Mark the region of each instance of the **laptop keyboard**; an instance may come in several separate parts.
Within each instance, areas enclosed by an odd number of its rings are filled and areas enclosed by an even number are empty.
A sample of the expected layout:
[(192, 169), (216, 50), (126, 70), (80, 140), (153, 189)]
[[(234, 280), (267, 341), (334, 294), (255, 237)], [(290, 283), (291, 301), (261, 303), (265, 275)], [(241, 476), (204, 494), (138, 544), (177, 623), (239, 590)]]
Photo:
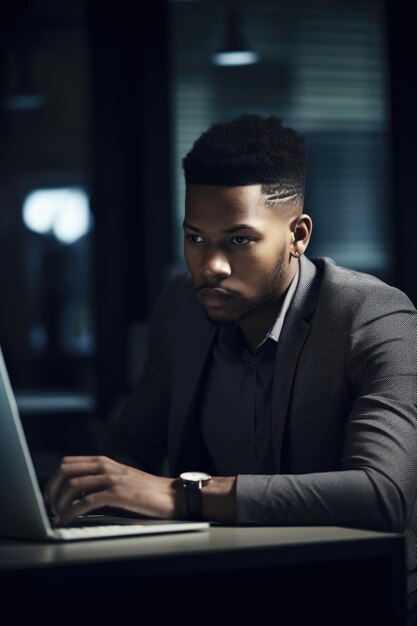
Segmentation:
[(142, 525), (138, 524), (125, 525), (115, 524), (113, 525), (108, 524), (100, 526), (71, 527), (65, 528), (55, 528), (53, 532), (55, 537), (66, 540), (75, 539), (85, 539), (110, 536), (133, 535), (141, 534), (143, 530)]

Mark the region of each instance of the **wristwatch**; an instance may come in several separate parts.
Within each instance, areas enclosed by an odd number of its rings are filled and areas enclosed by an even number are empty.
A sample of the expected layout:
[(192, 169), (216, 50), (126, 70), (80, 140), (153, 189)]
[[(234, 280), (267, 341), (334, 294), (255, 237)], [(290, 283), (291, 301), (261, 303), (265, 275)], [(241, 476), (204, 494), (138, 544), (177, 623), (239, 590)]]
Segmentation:
[(211, 478), (209, 474), (202, 472), (185, 472), (180, 474), (179, 479), (185, 491), (185, 499), (188, 519), (193, 520), (202, 520), (202, 511), (201, 496), (200, 492), (203, 486), (209, 482)]

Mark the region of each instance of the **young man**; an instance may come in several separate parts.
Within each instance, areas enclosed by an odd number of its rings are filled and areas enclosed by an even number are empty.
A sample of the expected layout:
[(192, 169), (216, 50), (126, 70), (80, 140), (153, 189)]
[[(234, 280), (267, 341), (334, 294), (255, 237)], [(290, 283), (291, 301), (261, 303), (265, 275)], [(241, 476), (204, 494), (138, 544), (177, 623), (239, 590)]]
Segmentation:
[[(120, 433), (136, 467), (125, 465), (105, 457), (66, 457), (46, 488), (47, 499), (62, 523), (68, 523), (76, 516), (104, 506), (122, 508), (143, 515), (266, 525), (336, 525), (404, 532), (411, 529), (417, 484), (417, 312), (405, 294), (373, 277), (342, 268), (326, 257), (310, 260), (304, 256), (312, 231), (312, 219), (303, 212), (306, 160), (304, 139), (273, 116), (244, 115), (228, 123), (216, 124), (201, 135), (183, 161), (186, 185), (184, 244), (188, 274), (177, 278), (165, 288), (153, 314), (145, 371), (120, 419)], [(184, 472), (203, 473), (180, 478)]]

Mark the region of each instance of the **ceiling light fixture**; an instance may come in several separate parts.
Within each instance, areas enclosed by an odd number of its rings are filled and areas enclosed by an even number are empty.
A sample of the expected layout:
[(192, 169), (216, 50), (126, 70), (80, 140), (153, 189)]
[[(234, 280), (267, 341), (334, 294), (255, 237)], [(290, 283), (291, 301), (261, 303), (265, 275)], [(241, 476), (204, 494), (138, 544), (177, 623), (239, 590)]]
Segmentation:
[(221, 66), (238, 66), (251, 65), (257, 63), (260, 57), (258, 53), (251, 50), (244, 44), (241, 33), (238, 13), (236, 9), (230, 9), (226, 19), (226, 30), (225, 45), (223, 48), (212, 55), (212, 61), (214, 65)]

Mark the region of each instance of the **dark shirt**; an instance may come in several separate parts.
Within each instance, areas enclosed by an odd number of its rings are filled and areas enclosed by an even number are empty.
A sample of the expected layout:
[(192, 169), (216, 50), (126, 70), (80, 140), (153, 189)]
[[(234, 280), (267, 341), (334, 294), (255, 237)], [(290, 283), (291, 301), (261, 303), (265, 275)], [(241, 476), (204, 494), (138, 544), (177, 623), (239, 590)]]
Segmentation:
[(204, 439), (214, 463), (216, 475), (225, 475), (270, 473), (274, 471), (271, 443), (271, 408), (273, 367), (276, 348), (276, 343), (270, 338), (253, 354), (249, 351), (239, 328), (221, 328), (214, 347), (202, 407), (202, 431)]
[(298, 281), (298, 272), (292, 282), (274, 324), (254, 353), (249, 350), (240, 327), (223, 326), (219, 328), (212, 352), (201, 407), (201, 427), (204, 440), (213, 461), (216, 475), (259, 474), (275, 474), (272, 450), (271, 437), (272, 385), (276, 349), (284, 318), (295, 291)]

